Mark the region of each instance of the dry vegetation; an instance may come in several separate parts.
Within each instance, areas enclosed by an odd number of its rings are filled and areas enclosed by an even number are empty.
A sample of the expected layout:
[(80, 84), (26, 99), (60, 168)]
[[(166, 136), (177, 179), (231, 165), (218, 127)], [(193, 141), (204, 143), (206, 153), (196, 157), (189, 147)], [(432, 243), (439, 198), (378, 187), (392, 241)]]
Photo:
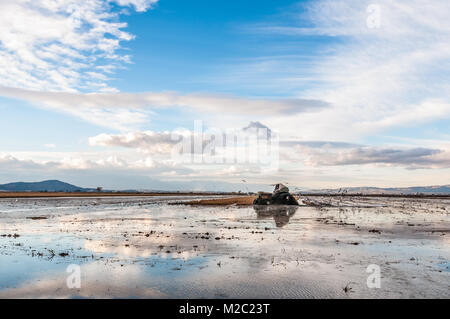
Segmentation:
[(214, 206), (240, 205), (252, 205), (254, 200), (257, 196), (241, 196), (239, 197), (225, 198), (209, 199), (201, 200), (197, 200), (185, 202), (179, 202), (173, 204), (176, 204), (191, 205)]
[(201, 196), (209, 196), (213, 194), (197, 193), (155, 193), (133, 192), (134, 193), (126, 192), (0, 192), (0, 198), (36, 198), (59, 197), (113, 197), (124, 196), (128, 197), (145, 196), (186, 196), (190, 195)]

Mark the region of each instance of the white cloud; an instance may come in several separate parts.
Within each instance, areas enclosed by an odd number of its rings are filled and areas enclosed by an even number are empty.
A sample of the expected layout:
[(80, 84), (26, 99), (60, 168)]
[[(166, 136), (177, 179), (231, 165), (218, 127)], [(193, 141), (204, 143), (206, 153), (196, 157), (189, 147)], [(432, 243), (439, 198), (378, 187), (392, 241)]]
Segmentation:
[(165, 172), (169, 172), (173, 171), (186, 173), (190, 170), (167, 160), (157, 160), (150, 156), (135, 160), (127, 159), (114, 155), (106, 156), (101, 153), (97, 153), (93, 157), (89, 158), (80, 154), (70, 154), (70, 155), (50, 153), (47, 155), (52, 156), (52, 160), (34, 160), (26, 156), (22, 157), (14, 156), (10, 154), (0, 154), (0, 167), (10, 172), (29, 171), (40, 171), (44, 170), (48, 173), (59, 171), (121, 171), (135, 173), (137, 172), (151, 174), (156, 176)]
[[(368, 0), (359, 1), (343, 0), (320, 0), (307, 2), (302, 5), (305, 11), (297, 14), (297, 25), (287, 24), (285, 20), (273, 25), (268, 23), (252, 28), (260, 33), (274, 33), (292, 37), (306, 39), (310, 36), (323, 37), (324, 45), (315, 51), (316, 55), (307, 59), (307, 63), (302, 65), (303, 57), (295, 59), (291, 57), (282, 65), (284, 60), (275, 55), (276, 66), (286, 69), (290, 66), (297, 69), (299, 76), (307, 77), (310, 81), (302, 79), (298, 80), (288, 72), (290, 86), (295, 88), (296, 82), (304, 97), (328, 101), (331, 106), (316, 113), (305, 114), (300, 118), (281, 117), (272, 119), (269, 124), (274, 128), (278, 128), (302, 138), (325, 140), (332, 136), (337, 139), (353, 141), (391, 129), (422, 124), (450, 118), (450, 92), (448, 84), (450, 71), (450, 41), (450, 20), (450, 7), (447, 1), (439, 0), (401, 0), (397, 1), (383, 0), (376, 1)], [(367, 23), (371, 13), (367, 10), (374, 3), (380, 10), (380, 28), (369, 28)]]
[(275, 115), (292, 115), (307, 112), (314, 112), (329, 107), (328, 103), (319, 100), (307, 99), (255, 99), (230, 96), (206, 94), (180, 94), (173, 92), (166, 92), (156, 93), (152, 92), (136, 93), (89, 93), (67, 92), (45, 92), (0, 86), (0, 96), (28, 101), (35, 105), (65, 112), (95, 124), (122, 130), (128, 130), (147, 121), (149, 112), (156, 109), (172, 107), (188, 108), (206, 114), (211, 114), (215, 117), (217, 113), (238, 116), (250, 116), (267, 117)]
[(269, 99), (243, 98), (226, 95), (202, 94), (181, 94), (174, 92), (163, 92), (157, 93), (153, 92), (135, 93), (89, 93), (85, 94), (81, 93), (63, 92), (44, 92), (0, 86), (0, 95), (7, 97), (25, 100), (38, 105), (45, 105), (50, 107), (67, 109), (72, 108), (128, 108), (135, 109), (147, 107), (156, 108), (171, 107), (175, 106), (182, 107), (188, 107), (203, 112), (225, 112), (233, 114), (255, 114), (256, 111), (260, 116), (279, 114), (291, 114), (316, 111), (324, 108), (329, 107), (328, 103), (318, 100), (294, 99)]
[[(15, 154), (0, 153), (0, 184), (15, 181), (39, 181), (49, 179), (59, 179), (83, 187), (96, 187), (101, 184), (106, 189), (149, 189), (180, 190), (203, 190), (207, 191), (220, 190), (235, 191), (240, 189), (242, 183), (234, 184), (224, 181), (224, 176), (228, 179), (229, 175), (217, 174), (220, 170), (201, 171), (192, 169), (167, 160), (160, 160), (148, 155), (135, 159), (126, 158), (128, 154), (106, 156), (106, 152), (87, 154), (49, 152), (45, 153), (26, 153), (20, 152)], [(261, 189), (261, 185), (253, 189)]]
[[(179, 154), (183, 154), (189, 156), (201, 153), (204, 158), (212, 158), (217, 157), (230, 159), (236, 156), (236, 152), (242, 152), (243, 154), (250, 150), (251, 146), (256, 147), (253, 143), (257, 141), (268, 147), (271, 143), (277, 141), (277, 134), (268, 127), (259, 122), (250, 122), (247, 126), (241, 129), (232, 129), (222, 130), (218, 128), (210, 127), (206, 130), (202, 127), (195, 127), (195, 131), (185, 130), (179, 130), (158, 132), (152, 131), (138, 131), (115, 134), (102, 134), (88, 138), (88, 143), (92, 146), (121, 147), (135, 149), (142, 153), (171, 155), (173, 151)], [(195, 147), (197, 143), (203, 147)], [(233, 150), (226, 149), (228, 147), (232, 148)], [(178, 144), (179, 148), (174, 147)], [(251, 150), (254, 152), (257, 148)]]
[(163, 153), (170, 154), (173, 146), (179, 140), (172, 138), (175, 137), (171, 132), (160, 132), (146, 131), (144, 132), (131, 132), (123, 134), (118, 134), (114, 135), (110, 134), (102, 134), (89, 138), (89, 144), (93, 146), (116, 146), (137, 149), (145, 153)]
[[(88, 1), (68, 0), (1, 0), (0, 5), (0, 85), (41, 90), (73, 91), (78, 90), (99, 90), (106, 89), (107, 77), (103, 74), (105, 69), (112, 70), (123, 62), (129, 61), (130, 57), (119, 52), (121, 42), (133, 39), (133, 35), (123, 30), (127, 25), (119, 20), (118, 14), (111, 11), (110, 0), (92, 0)], [(132, 6), (138, 11), (145, 11), (158, 0), (116, 0), (120, 6)], [(99, 67), (97, 72), (91, 72), (93, 67)]]
[(420, 148), (415, 148), (375, 147), (369, 146), (349, 148), (332, 148), (325, 146), (315, 148), (307, 146), (296, 145), (292, 151), (295, 155), (289, 160), (292, 161), (294, 157), (296, 162), (302, 162), (306, 165), (311, 166), (333, 166), (364, 165), (368, 164), (383, 165), (393, 167), (402, 167), (412, 169), (450, 168), (450, 150), (444, 147), (440, 149)]
[(42, 166), (38, 163), (35, 162), (31, 160), (21, 160), (11, 155), (7, 154), (2, 154), (4, 155), (0, 155), (0, 167), (2, 167), (6, 170), (12, 171), (15, 170), (23, 170), (21, 169), (29, 170), (42, 169)]
[[(282, 165), (285, 170), (296, 169), (290, 164), (301, 163), (307, 166), (338, 166), (376, 164), (401, 167), (430, 169), (435, 168), (450, 168), (450, 150), (447, 145), (439, 144), (432, 148), (419, 146), (412, 147), (402, 146), (380, 147), (334, 141), (282, 140), (278, 142), (281, 160), (288, 165)], [(176, 144), (181, 144), (182, 138), (188, 138), (198, 137), (203, 143), (203, 147), (213, 145), (214, 153), (204, 152), (203, 157), (213, 158), (233, 154), (236, 149), (231, 145), (234, 151), (230, 152), (225, 145), (208, 144), (211, 138), (205, 130), (200, 136), (198, 132), (185, 131), (161, 132), (146, 131), (142, 132), (137, 131), (120, 134), (101, 134), (88, 139), (90, 146), (121, 147), (135, 149), (142, 153), (153, 154), (170, 155)], [(238, 176), (243, 176), (247, 174), (261, 173), (261, 167), (253, 167), (248, 163), (239, 166), (235, 165), (219, 165), (213, 161), (217, 166), (211, 168), (214, 175), (227, 174)], [(259, 122), (250, 122), (250, 124), (238, 132), (250, 134), (268, 140), (273, 132), (269, 127)], [(264, 136), (260, 136), (260, 129), (265, 131)], [(258, 129), (258, 131), (249, 132), (250, 129)]]
[(113, 0), (117, 3), (122, 6), (132, 6), (136, 9), (135, 10), (139, 12), (143, 12), (150, 8), (159, 1), (157, 0)]

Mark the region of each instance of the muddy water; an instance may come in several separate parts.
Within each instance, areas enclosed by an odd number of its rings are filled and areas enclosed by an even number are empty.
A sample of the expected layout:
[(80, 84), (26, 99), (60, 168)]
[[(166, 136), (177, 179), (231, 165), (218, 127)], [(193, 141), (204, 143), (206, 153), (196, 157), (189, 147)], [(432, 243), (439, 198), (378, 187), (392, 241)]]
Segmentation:
[[(278, 210), (256, 209), (252, 207), (193, 207), (167, 204), (192, 198), (157, 197), (153, 198), (94, 198), (6, 199), (0, 200), (0, 297), (128, 298), (393, 298), (450, 297), (450, 200), (365, 198), (338, 200), (328, 202), (332, 207), (317, 208), (313, 207), (283, 208)], [(381, 274), (380, 288), (368, 288), (368, 265), (378, 265)], [(75, 269), (72, 264), (80, 267), (80, 288), (67, 286), (67, 279), (77, 273), (66, 272)], [(331, 200), (314, 198), (323, 202)]]

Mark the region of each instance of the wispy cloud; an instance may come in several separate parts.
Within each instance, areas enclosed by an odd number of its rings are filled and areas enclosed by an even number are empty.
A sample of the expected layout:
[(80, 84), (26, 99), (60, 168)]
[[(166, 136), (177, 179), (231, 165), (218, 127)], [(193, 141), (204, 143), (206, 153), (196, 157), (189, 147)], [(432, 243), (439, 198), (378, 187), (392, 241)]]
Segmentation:
[(18, 0), (14, 1), (0, 1), (0, 85), (41, 90), (57, 90), (67, 91), (86, 90), (90, 91), (105, 90), (111, 90), (106, 83), (108, 79), (107, 73), (122, 64), (130, 61), (130, 56), (119, 52), (121, 48), (121, 42), (133, 39), (133, 35), (123, 30), (127, 25), (119, 20), (119, 15), (111, 10), (111, 3), (115, 3), (121, 6), (132, 6), (138, 11), (144, 11), (150, 8), (158, 0), (94, 0), (88, 1), (66, 0)]
[(65, 156), (46, 161), (40, 161), (29, 159), (23, 159), (7, 154), (0, 154), (0, 168), (13, 172), (22, 171), (33, 171), (46, 170), (48, 174), (54, 171), (88, 171), (111, 170), (120, 170), (144, 173), (157, 176), (164, 173), (173, 171), (186, 173), (190, 170), (182, 166), (166, 161), (158, 161), (151, 157), (147, 157), (136, 160), (130, 160), (114, 155), (103, 158), (101, 154), (97, 155), (97, 159), (90, 159), (80, 156)]
[(122, 147), (136, 149), (145, 153), (170, 153), (173, 147), (178, 141), (173, 138), (173, 134), (170, 132), (160, 132), (146, 131), (144, 132), (131, 132), (124, 134), (102, 134), (92, 137), (90, 137), (88, 141), (91, 146), (103, 146)]
[(294, 149), (297, 155), (297, 159), (301, 159), (306, 165), (315, 166), (335, 166), (364, 165), (368, 164), (383, 165), (391, 167), (402, 167), (410, 169), (450, 168), (450, 149), (412, 148), (394, 148), (365, 146), (348, 149), (335, 149), (327, 147), (315, 148), (304, 146), (298, 146)]
[(136, 11), (141, 12), (148, 10), (150, 8), (158, 2), (160, 0), (112, 0), (122, 6), (132, 6), (134, 7)]
[[(450, 23), (447, 18), (450, 14), (450, 7), (446, 1), (438, 0), (428, 1), (422, 0), (400, 1), (381, 0), (377, 1), (318, 0), (303, 3), (295, 21), (290, 20), (266, 23), (253, 26), (252, 30), (260, 34), (269, 34), (291, 39), (303, 39), (314, 38), (316, 56), (307, 58), (308, 65), (300, 64), (305, 58), (288, 59), (283, 67), (277, 55), (273, 58), (276, 69), (292, 66), (309, 79), (309, 83), (302, 78), (298, 80), (291, 76), (288, 85), (297, 91), (301, 89), (304, 97), (315, 99), (319, 98), (328, 101), (333, 106), (315, 114), (308, 114), (299, 119), (282, 118), (272, 121), (272, 126), (282, 127), (286, 130), (308, 139), (325, 139), (332, 134), (337, 139), (355, 140), (359, 137), (372, 136), (381, 132), (407, 126), (415, 126), (450, 118), (450, 92), (449, 87), (450, 61)], [(379, 20), (374, 25), (373, 16), (375, 11)], [(273, 74), (276, 70), (265, 72)], [(258, 74), (260, 82), (262, 75)], [(267, 61), (266, 66), (272, 65)]]
[(165, 92), (157, 93), (153, 92), (135, 93), (90, 93), (66, 92), (46, 92), (16, 88), (4, 87), (0, 86), (0, 96), (28, 101), (35, 105), (65, 112), (99, 125), (125, 130), (130, 130), (133, 126), (146, 121), (149, 112), (162, 108), (174, 107), (187, 108), (203, 113), (241, 115), (252, 115), (256, 114), (260, 117), (276, 115), (292, 115), (307, 112), (314, 112), (329, 107), (328, 103), (320, 100), (308, 99), (267, 99), (238, 97), (226, 95), (202, 94), (198, 93), (192, 94), (181, 94), (174, 92)]

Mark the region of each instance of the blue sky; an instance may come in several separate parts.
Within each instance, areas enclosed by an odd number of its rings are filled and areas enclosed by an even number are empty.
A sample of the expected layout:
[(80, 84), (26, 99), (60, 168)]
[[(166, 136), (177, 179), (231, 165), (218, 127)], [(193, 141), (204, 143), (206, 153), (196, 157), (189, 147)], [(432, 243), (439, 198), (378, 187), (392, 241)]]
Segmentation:
[[(362, 186), (402, 186), (448, 184), (450, 169), (450, 81), (450, 26), (446, 18), (450, 9), (444, 1), (363, 1), (341, 0), (295, 1), (117, 0), (97, 0), (82, 2), (69, 0), (41, 1), (18, 0), (0, 2), (0, 134), (6, 138), (0, 139), (0, 183), (20, 180), (33, 181), (56, 178), (86, 186), (101, 184), (108, 188), (137, 188), (206, 189), (213, 187), (231, 190), (242, 187), (243, 178), (250, 184), (265, 185), (282, 181), (303, 188)], [(170, 151), (174, 146), (169, 135), (180, 129), (193, 131), (195, 119), (203, 121), (205, 129), (240, 130), (250, 124), (276, 132), (280, 142), (278, 170), (268, 172), (250, 163), (231, 163), (219, 165), (174, 162)]]
[[(183, 93), (212, 90), (216, 92), (233, 93), (239, 92), (239, 83), (223, 85), (213, 80), (219, 77), (217, 73), (222, 73), (240, 63), (254, 59), (268, 56), (298, 54), (310, 55), (315, 42), (324, 42), (319, 39), (299, 39), (268, 35), (258, 35), (249, 30), (252, 25), (262, 23), (282, 17), (293, 20), (292, 16), (284, 11), (298, 6), (298, 1), (259, 1), (256, 7), (252, 1), (220, 1), (211, 5), (210, 1), (168, 1), (159, 3), (156, 10), (124, 17), (128, 24), (130, 32), (137, 35), (136, 40), (127, 45), (133, 53), (133, 61), (135, 65), (118, 73), (119, 80), (112, 83), (128, 91), (163, 90), (176, 90)], [(265, 91), (255, 88), (250, 91), (246, 89), (239, 94), (268, 95)], [(127, 79), (134, 80), (127, 85)], [(279, 94), (277, 91), (269, 94)]]

